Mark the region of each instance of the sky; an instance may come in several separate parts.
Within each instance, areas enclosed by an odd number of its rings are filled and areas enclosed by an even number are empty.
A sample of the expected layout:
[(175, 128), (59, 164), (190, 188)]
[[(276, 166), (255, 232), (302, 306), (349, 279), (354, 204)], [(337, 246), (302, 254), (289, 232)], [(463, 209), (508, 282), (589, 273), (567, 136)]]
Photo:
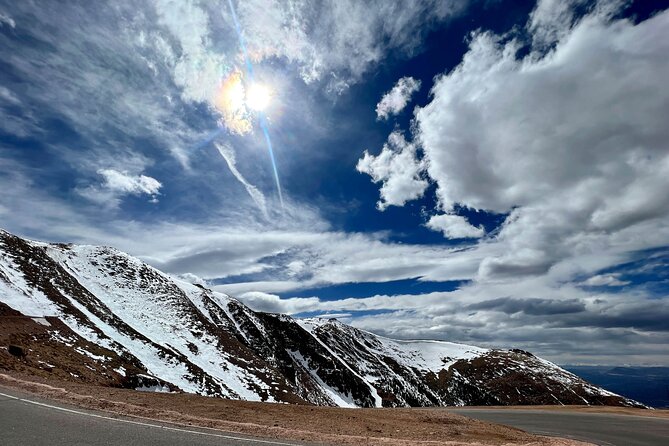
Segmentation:
[(561, 364), (669, 365), (669, 1), (575, 0), (269, 1), (114, 0), (109, 2), (0, 0), (0, 227), (22, 236), (47, 241), (110, 245), (127, 252), (168, 273), (235, 296), (256, 310), (334, 318), (384, 336), (406, 339), (437, 339), (504, 348), (523, 348)]

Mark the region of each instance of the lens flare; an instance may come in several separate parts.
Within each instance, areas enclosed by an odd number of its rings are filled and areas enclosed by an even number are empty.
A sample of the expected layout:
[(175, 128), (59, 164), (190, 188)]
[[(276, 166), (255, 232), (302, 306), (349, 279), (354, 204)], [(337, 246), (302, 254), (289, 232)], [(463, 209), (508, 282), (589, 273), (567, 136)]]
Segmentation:
[(266, 86), (258, 84), (254, 84), (249, 87), (246, 95), (245, 102), (248, 107), (253, 110), (258, 111), (264, 111), (269, 105), (271, 101), (271, 91)]
[(214, 100), (214, 104), (216, 108), (222, 115), (222, 122), (228, 130), (236, 134), (243, 135), (252, 132), (252, 125), (245, 106), (247, 102), (245, 91), (242, 78), (242, 73), (238, 71), (232, 71), (221, 83)]

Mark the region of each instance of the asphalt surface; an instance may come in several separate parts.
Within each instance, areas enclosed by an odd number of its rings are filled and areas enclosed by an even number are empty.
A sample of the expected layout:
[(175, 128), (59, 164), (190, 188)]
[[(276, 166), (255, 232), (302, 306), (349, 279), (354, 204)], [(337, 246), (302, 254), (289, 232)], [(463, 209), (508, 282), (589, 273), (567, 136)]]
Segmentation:
[(632, 446), (669, 446), (669, 419), (637, 416), (575, 412), (569, 413), (545, 410), (498, 409), (448, 409), (459, 414), (478, 419), (516, 427), (536, 434), (562, 437), (591, 442), (599, 445)]
[[(305, 443), (254, 438), (210, 429), (202, 429), (112, 415), (103, 412), (91, 411), (34, 397), (14, 390), (0, 389), (0, 444), (8, 446), (118, 446), (134, 445), (151, 446), (176, 445), (258, 446), (271, 445), (283, 446), (308, 445)], [(533, 433), (571, 438), (606, 446), (669, 446), (669, 419), (636, 416), (574, 412), (569, 413), (543, 410), (493, 409), (464, 409), (448, 409), (469, 417), (516, 427)]]
[(306, 445), (283, 440), (279, 441), (252, 438), (211, 429), (201, 429), (143, 420), (143, 419), (119, 417), (101, 412), (90, 411), (29, 396), (20, 392), (0, 388), (0, 444), (4, 446), (126, 446), (133, 445), (150, 446), (177, 445), (210, 446), (235, 446)]

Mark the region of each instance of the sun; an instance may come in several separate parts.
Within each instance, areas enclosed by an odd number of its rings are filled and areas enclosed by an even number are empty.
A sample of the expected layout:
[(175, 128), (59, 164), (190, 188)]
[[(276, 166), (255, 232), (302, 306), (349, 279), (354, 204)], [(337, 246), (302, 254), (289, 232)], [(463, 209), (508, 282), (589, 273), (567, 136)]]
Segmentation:
[(245, 102), (248, 108), (257, 111), (264, 111), (269, 105), (271, 101), (272, 94), (269, 88), (263, 85), (259, 84), (254, 84), (249, 86), (245, 97)]

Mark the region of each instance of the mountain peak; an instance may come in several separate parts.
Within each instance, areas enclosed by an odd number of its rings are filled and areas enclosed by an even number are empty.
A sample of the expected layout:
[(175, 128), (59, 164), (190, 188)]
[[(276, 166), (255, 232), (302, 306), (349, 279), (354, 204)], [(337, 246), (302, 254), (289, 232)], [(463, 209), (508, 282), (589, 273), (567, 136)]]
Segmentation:
[[(588, 383), (549, 362), (521, 350), (498, 350), (440, 341), (413, 341), (388, 339), (345, 324), (333, 317), (295, 319), (286, 315), (255, 312), (236, 299), (206, 288), (178, 280), (115, 248), (84, 245), (47, 244), (25, 240), (0, 229), (0, 310), (0, 317), (12, 317), (13, 336), (26, 344), (33, 351), (20, 361), (22, 369), (42, 373), (47, 362), (51, 372), (68, 379), (135, 388), (161, 388), (236, 399), (360, 407), (373, 407), (508, 404), (594, 404), (639, 405)], [(1, 354), (0, 367), (20, 367), (15, 358)]]

